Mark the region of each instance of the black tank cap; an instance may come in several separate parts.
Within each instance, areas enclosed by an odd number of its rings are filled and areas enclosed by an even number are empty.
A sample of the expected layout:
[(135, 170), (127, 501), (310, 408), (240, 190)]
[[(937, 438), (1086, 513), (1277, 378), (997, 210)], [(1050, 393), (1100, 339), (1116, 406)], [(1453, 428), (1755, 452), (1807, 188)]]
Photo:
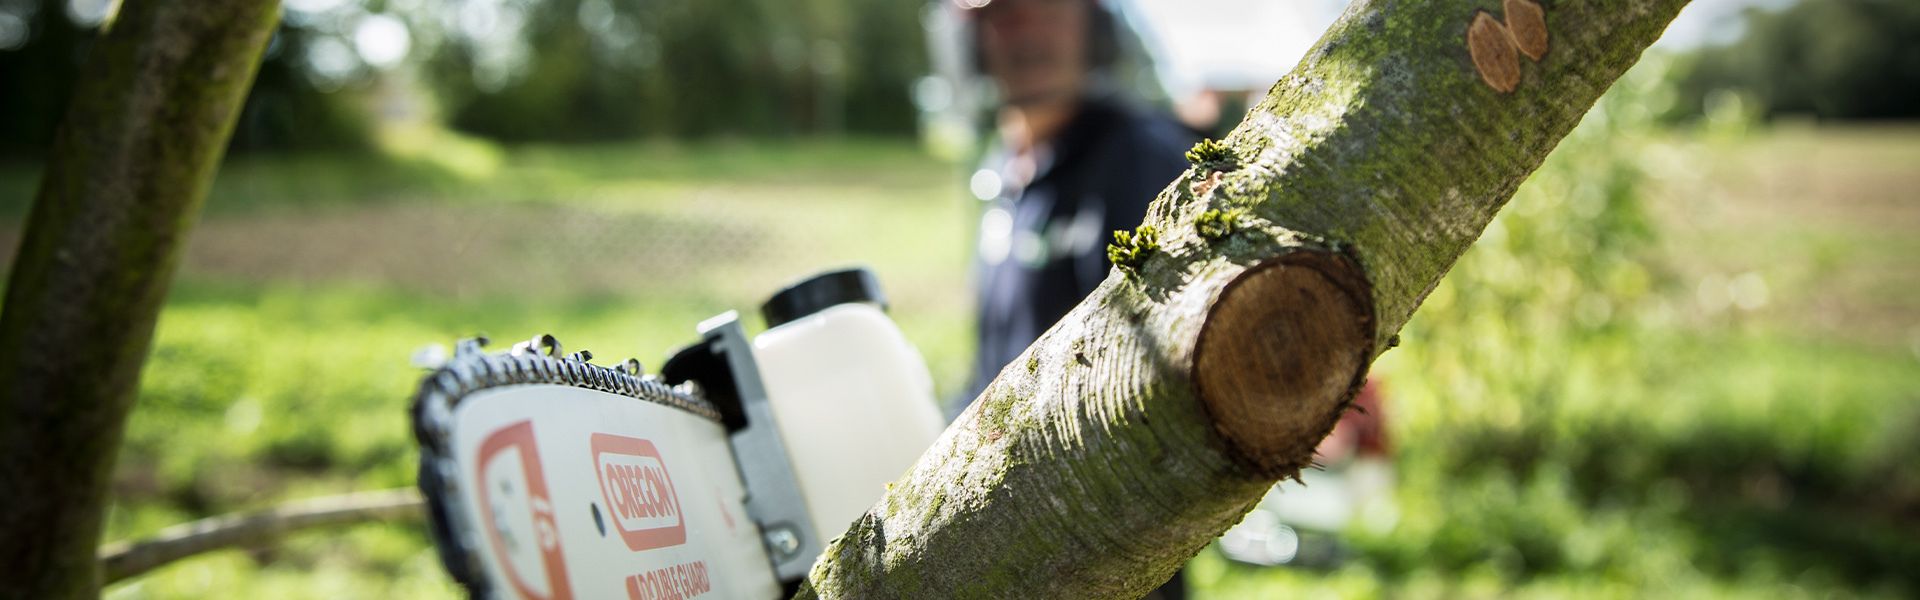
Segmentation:
[(876, 277), (866, 268), (855, 267), (821, 273), (788, 286), (771, 296), (761, 307), (761, 313), (769, 329), (788, 323), (840, 304), (867, 302), (886, 310), (887, 304)]

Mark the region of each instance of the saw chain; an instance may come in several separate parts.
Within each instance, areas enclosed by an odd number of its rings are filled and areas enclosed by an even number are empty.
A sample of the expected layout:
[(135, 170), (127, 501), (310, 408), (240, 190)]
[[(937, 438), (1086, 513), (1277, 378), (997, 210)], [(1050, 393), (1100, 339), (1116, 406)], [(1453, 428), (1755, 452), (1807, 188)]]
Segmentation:
[(809, 521), (737, 316), (730, 312), (700, 325), (703, 340), (676, 353), (657, 374), (647, 374), (634, 358), (612, 367), (591, 364), (591, 352), (565, 353), (553, 335), (540, 335), (502, 352), (486, 353), (484, 337), (458, 341), (453, 354), (424, 378), (411, 404), (415, 436), (420, 448), (419, 483), (428, 505), (432, 533), (445, 568), (475, 597), (566, 598), (608, 596), (623, 587), (629, 598), (684, 598), (715, 592), (722, 596), (755, 593), (777, 583), (789, 588), (803, 576), (822, 545)]

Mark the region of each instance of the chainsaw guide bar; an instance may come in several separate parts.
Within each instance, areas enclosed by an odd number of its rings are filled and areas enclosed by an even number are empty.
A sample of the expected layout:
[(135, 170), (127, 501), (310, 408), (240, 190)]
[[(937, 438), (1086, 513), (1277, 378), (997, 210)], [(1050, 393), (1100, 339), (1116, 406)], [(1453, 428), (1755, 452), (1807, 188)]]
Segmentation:
[(601, 598), (772, 597), (801, 578), (822, 546), (805, 515), (783, 446), (770, 423), (758, 422), (767, 404), (739, 325), (730, 313), (701, 327), (705, 340), (677, 354), (661, 375), (644, 374), (635, 359), (611, 368), (590, 364), (591, 353), (562, 354), (558, 340), (546, 334), (497, 353), (484, 352), (485, 338), (460, 340), (451, 358), (424, 377), (411, 405), (415, 436), (421, 450), (418, 482), (427, 502), (433, 536), (447, 571), (476, 598)]

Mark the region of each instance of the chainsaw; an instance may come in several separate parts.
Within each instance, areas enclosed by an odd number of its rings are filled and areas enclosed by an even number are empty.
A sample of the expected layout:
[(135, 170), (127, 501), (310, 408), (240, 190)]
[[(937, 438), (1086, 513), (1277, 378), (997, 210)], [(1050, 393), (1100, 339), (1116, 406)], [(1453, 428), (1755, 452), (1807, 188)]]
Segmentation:
[(945, 428), (924, 361), (884, 312), (886, 303), (873, 274), (861, 268), (826, 272), (783, 289), (760, 307), (768, 329), (750, 340), (738, 314), (730, 311), (698, 324), (699, 341), (678, 350), (651, 375), (634, 359), (610, 367), (593, 364), (587, 350), (566, 354), (553, 335), (538, 336), (501, 352), (487, 352), (485, 338), (463, 340), (422, 382), (410, 409), (420, 452), (419, 485), (427, 500), (433, 537), (446, 570), (475, 598), (767, 598), (793, 593), (830, 537), (846, 529)]

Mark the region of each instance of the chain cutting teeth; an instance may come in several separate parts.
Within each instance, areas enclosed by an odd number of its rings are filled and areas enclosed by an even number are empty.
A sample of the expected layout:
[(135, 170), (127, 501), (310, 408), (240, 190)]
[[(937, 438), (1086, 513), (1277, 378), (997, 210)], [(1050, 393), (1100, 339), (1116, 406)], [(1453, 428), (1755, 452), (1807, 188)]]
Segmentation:
[(563, 356), (561, 342), (551, 334), (541, 334), (522, 342), (516, 343), (509, 352), (514, 355), (531, 354), (537, 356), (544, 356), (552, 358), (559, 358)]
[(594, 354), (585, 349), (569, 354), (562, 353), (562, 343), (552, 334), (542, 334), (514, 344), (507, 352), (486, 353), (483, 348), (490, 342), (484, 334), (460, 340), (455, 343), (455, 356), (427, 378), (427, 385), (444, 394), (449, 408), (463, 396), (494, 386), (516, 384), (562, 384), (624, 395), (682, 408), (713, 419), (718, 415), (697, 386), (691, 384), (667, 386), (657, 375), (645, 373), (643, 365), (637, 359), (629, 358), (616, 365), (603, 367), (591, 363)]
[[(450, 428), (455, 409), (465, 397), (495, 387), (520, 384), (551, 384), (598, 390), (679, 409), (718, 422), (721, 415), (693, 382), (668, 387), (655, 375), (644, 375), (640, 362), (632, 358), (610, 368), (591, 364), (592, 353), (584, 350), (571, 355), (562, 354), (560, 342), (551, 335), (545, 334), (515, 344), (506, 352), (486, 353), (484, 347), (489, 343), (484, 335), (456, 341), (453, 357), (443, 363), (423, 380), (413, 402), (412, 412), (422, 451), (422, 473), (433, 473), (438, 493), (428, 494), (436, 519), (449, 519), (440, 525), (458, 529), (474, 526), (460, 520), (459, 497)], [(463, 537), (449, 540), (460, 548), (445, 558), (466, 573), (480, 573), (479, 548), (471, 547)]]
[(459, 340), (455, 343), (455, 357), (458, 358), (478, 355), (482, 353), (484, 348), (489, 342), (488, 338), (483, 335), (476, 335), (476, 337)]

